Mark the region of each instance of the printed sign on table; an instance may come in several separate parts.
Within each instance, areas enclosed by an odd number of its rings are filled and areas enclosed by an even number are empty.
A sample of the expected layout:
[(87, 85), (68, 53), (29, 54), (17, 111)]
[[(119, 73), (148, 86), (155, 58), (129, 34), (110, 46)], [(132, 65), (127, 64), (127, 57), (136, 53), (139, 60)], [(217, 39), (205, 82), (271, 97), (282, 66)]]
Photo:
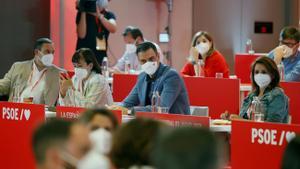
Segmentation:
[(166, 122), (167, 123), (170, 125), (175, 127), (180, 126), (202, 126), (209, 127), (209, 122), (210, 118), (209, 117), (195, 116), (188, 115), (174, 114), (165, 114), (150, 112), (137, 112), (136, 115), (136, 117), (141, 117), (150, 118)]
[[(84, 112), (87, 109), (80, 107), (71, 107), (57, 106), (56, 109), (56, 114), (58, 118), (61, 118), (67, 120), (75, 120), (79, 118), (80, 114)], [(123, 123), (122, 122), (122, 114), (121, 110), (111, 110), (117, 119), (119, 124)]]
[(61, 118), (65, 120), (74, 120), (78, 119), (81, 113), (85, 111), (85, 108), (77, 107), (71, 107), (57, 106), (56, 109), (56, 116), (59, 118)]
[(245, 121), (232, 121), (231, 146), (231, 159), (232, 169), (280, 169), (282, 158), (283, 153), (288, 142), (294, 137), (295, 137), (296, 133), (300, 133), (300, 125), (292, 125), (272, 123), (264, 123)]
[(35, 163), (32, 151), (31, 142), (32, 133), (38, 125), (45, 121), (45, 109), (44, 105), (29, 104), (17, 103), (4, 102), (0, 102), (0, 131), (1, 135), (0, 144), (0, 158), (1, 168), (9, 169), (28, 168), (35, 168)]

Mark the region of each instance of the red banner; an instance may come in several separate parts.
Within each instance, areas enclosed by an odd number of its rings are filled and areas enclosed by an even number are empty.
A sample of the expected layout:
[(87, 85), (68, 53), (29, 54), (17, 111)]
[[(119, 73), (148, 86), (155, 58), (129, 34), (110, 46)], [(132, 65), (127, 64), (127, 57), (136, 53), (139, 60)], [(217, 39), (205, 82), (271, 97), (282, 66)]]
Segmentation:
[(20, 103), (0, 102), (0, 131), (1, 135), (0, 144), (0, 158), (1, 168), (6, 169), (28, 169), (35, 168), (35, 163), (32, 151), (31, 140), (32, 134), (36, 127), (45, 120), (45, 109), (44, 105), (26, 104)]
[(243, 121), (232, 121), (231, 147), (231, 159), (232, 169), (280, 169), (282, 158), (283, 153), (288, 142), (294, 137), (296, 133), (300, 133), (300, 125), (291, 125), (271, 123), (262, 123)]
[(149, 112), (137, 112), (136, 115), (136, 117), (141, 117), (150, 118), (162, 121), (167, 123), (170, 125), (175, 127), (180, 126), (202, 126), (209, 127), (209, 123), (210, 119), (209, 117), (197, 116), (184, 115), (176, 114), (165, 114)]
[[(56, 109), (56, 117), (61, 118), (67, 120), (75, 120), (79, 118), (80, 114), (84, 112), (86, 110), (85, 108), (77, 107), (71, 107), (57, 106)], [(122, 122), (122, 111), (120, 110), (111, 110), (117, 119), (119, 124), (123, 123)]]

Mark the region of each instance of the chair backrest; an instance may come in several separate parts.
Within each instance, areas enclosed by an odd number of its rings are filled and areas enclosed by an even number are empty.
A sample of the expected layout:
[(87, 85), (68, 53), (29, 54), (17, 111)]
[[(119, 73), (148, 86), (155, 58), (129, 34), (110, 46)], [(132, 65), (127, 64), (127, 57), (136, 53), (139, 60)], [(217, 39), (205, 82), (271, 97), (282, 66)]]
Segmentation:
[(289, 115), (293, 117), (292, 118), (291, 123), (294, 124), (300, 124), (300, 103), (300, 83), (298, 82), (281, 82), (280, 85), (284, 90), (285, 94), (289, 97)]
[(113, 82), (112, 89), (113, 93), (113, 98), (115, 102), (122, 102), (128, 95), (136, 83), (138, 75), (132, 74), (114, 74), (113, 77)]
[(213, 119), (220, 118), (220, 115), (226, 111), (226, 110), (234, 114), (239, 114), (240, 102), (240, 79), (216, 78), (212, 78), (190, 77), (184, 77), (184, 80), (188, 93), (190, 104), (194, 106), (208, 106), (209, 110), (209, 116)]
[(235, 75), (239, 78), (241, 79), (241, 83), (251, 83), (250, 77), (251, 71), (251, 65), (255, 59), (262, 55), (258, 54), (254, 54), (254, 55), (247, 54), (236, 54), (235, 57), (235, 61), (234, 65), (235, 69)]

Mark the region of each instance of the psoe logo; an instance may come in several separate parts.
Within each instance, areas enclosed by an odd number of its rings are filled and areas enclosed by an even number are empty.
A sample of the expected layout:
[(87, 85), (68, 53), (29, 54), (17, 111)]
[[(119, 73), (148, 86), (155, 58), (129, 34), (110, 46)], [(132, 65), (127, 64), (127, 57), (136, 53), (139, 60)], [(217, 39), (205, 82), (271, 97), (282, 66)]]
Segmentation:
[(31, 115), (31, 111), (28, 109), (11, 108), (9, 107), (3, 107), (2, 110), (2, 119), (7, 120), (13, 120), (17, 121), (19, 120), (23, 120), (23, 118), (27, 121), (29, 120)]

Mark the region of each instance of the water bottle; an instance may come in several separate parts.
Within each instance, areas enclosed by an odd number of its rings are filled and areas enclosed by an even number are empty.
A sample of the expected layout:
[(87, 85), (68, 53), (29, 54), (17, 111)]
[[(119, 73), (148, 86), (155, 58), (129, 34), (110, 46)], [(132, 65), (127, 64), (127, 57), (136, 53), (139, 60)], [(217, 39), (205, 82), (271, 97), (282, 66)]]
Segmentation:
[(253, 54), (254, 54), (253, 45), (252, 44), (252, 40), (250, 39), (249, 38), (246, 42), (246, 53)]
[(104, 57), (102, 63), (102, 73), (104, 77), (108, 78), (109, 76), (108, 65), (108, 61), (107, 57)]
[(152, 112), (158, 112), (158, 110), (160, 106), (160, 96), (158, 91), (154, 92), (153, 92), (152, 96), (151, 103)]
[(125, 66), (124, 70), (126, 74), (129, 74), (130, 73), (131, 65), (129, 60), (128, 57), (125, 57), (125, 65), (123, 66)]
[(254, 97), (251, 105), (251, 117), (250, 119), (257, 122), (263, 122), (264, 120), (264, 107), (262, 103), (258, 97)]
[(284, 81), (284, 65), (281, 61), (281, 63), (277, 65), (280, 76), (280, 81)]
[(200, 77), (204, 77), (205, 76), (204, 71), (204, 63), (203, 59), (199, 59), (198, 64), (199, 70), (198, 68), (199, 74), (198, 72), (199, 76)]

